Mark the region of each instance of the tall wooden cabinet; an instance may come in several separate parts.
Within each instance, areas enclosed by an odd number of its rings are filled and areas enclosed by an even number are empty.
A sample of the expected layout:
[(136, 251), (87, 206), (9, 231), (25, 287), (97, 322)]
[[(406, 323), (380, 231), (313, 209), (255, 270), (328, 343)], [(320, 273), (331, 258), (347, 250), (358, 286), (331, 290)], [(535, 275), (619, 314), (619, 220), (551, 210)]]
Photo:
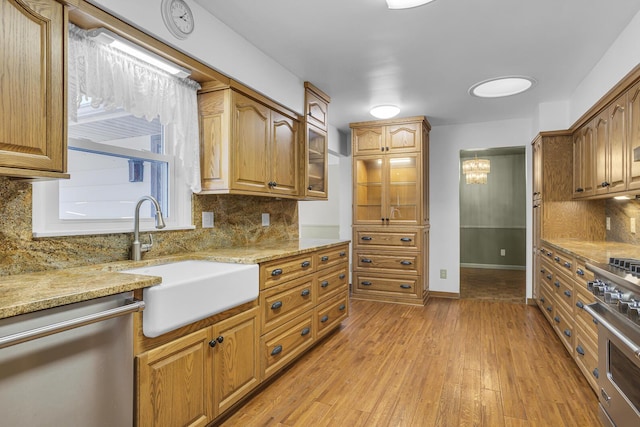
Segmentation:
[(428, 296), (428, 233), (429, 229), (428, 186), (429, 124), (424, 116), (400, 119), (352, 123), (353, 169), (353, 298), (367, 299), (414, 304), (424, 304)]
[(23, 177), (68, 178), (66, 171), (66, 130), (65, 55), (64, 42), (66, 35), (66, 11), (62, 4), (54, 0), (26, 0), (20, 1), (0, 0), (0, 25), (3, 29), (3, 34), (0, 38), (0, 61), (2, 68), (0, 83), (0, 175)]
[(304, 198), (310, 200), (326, 200), (328, 196), (328, 106), (330, 102), (330, 97), (309, 82), (305, 82), (305, 143), (303, 164), (306, 166), (303, 175), (304, 181), (301, 186)]

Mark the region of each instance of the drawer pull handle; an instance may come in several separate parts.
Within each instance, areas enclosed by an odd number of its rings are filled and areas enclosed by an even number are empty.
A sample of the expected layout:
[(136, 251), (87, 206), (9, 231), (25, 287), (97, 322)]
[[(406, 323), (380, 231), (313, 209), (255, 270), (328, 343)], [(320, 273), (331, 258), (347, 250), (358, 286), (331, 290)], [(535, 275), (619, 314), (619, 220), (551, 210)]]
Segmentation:
[(329, 284), (329, 282), (328, 281), (324, 281), (321, 283), (321, 287), (324, 288), (326, 288)]
[(581, 276), (584, 276), (585, 273), (584, 272), (582, 269), (578, 268), (576, 271), (577, 274)]
[(344, 311), (346, 309), (346, 305), (344, 304), (342, 304), (338, 307), (339, 311)]
[(362, 235), (361, 240), (365, 241), (369, 241), (373, 240), (372, 237), (368, 236), (363, 236)]
[(361, 282), (361, 285), (366, 286), (371, 286), (372, 284), (372, 282), (368, 281), (365, 281)]
[(598, 368), (595, 368), (592, 372), (593, 376), (597, 379), (599, 378), (599, 372)]
[(361, 260), (362, 263), (370, 263), (368, 264), (372, 263), (372, 260), (371, 259), (363, 258)]
[(558, 289), (560, 287), (560, 283), (559, 281), (555, 281), (554, 284)]
[(346, 275), (344, 274), (340, 274), (339, 276), (339, 280), (340, 278), (341, 280), (346, 278)]
[(411, 242), (412, 240), (413, 239), (406, 237), (404, 237), (400, 239), (403, 242)]
[(403, 260), (399, 262), (401, 263), (399, 264), (406, 266), (412, 265), (412, 262), (411, 261)]
[(400, 288), (405, 289), (411, 289), (411, 285), (406, 284), (402, 284), (401, 283)]
[(585, 354), (585, 352), (583, 348), (579, 345), (576, 348), (576, 352), (582, 356), (586, 355)]
[(570, 297), (571, 297), (572, 294), (571, 293), (569, 290), (565, 290), (564, 293), (565, 296)]
[(283, 272), (283, 270), (281, 269), (275, 269), (271, 272), (271, 276), (278, 276), (282, 274)]
[(329, 316), (327, 315), (325, 315), (319, 320), (323, 323), (327, 322), (329, 320)]
[(544, 274), (546, 271), (543, 267), (540, 271), (540, 273)]
[(221, 343), (220, 344), (224, 341), (224, 337), (222, 336), (220, 336), (215, 339), (211, 340), (209, 343), (210, 347), (215, 347), (217, 343)]
[(311, 265), (310, 261), (305, 261), (301, 263), (301, 267), (304, 268), (309, 267)]
[(578, 193), (584, 192), (584, 189), (580, 187), (579, 187), (574, 190)]
[(548, 257), (552, 257), (553, 253), (549, 251), (546, 251), (546, 254)]
[(547, 308), (546, 306), (546, 310), (549, 312), (552, 312), (553, 308), (552, 310), (552, 306), (548, 306)]
[(342, 257), (346, 256), (346, 252), (343, 251), (339, 253), (339, 256)]
[(556, 256), (555, 255), (554, 259), (556, 262), (560, 262), (560, 257)]
[(327, 256), (322, 256), (321, 259), (321, 261), (325, 262), (329, 260), (329, 257)]
[(571, 263), (567, 262), (566, 263), (565, 261), (564, 266), (569, 269), (571, 268)]
[(540, 302), (544, 304), (545, 300), (545, 299), (546, 298), (542, 297), (538, 300), (540, 300)]
[(592, 318), (594, 324), (598, 325), (599, 322), (598, 321), (596, 318)]
[(309, 334), (311, 330), (310, 329), (309, 327), (304, 327), (306, 328), (303, 328), (301, 332), (301, 336), (304, 336)]
[(610, 187), (610, 183), (606, 181), (605, 181), (601, 183), (601, 187), (604, 188), (608, 187), (609, 185)]
[(571, 337), (571, 330), (566, 329), (565, 328), (564, 333), (567, 337)]
[(581, 309), (584, 309), (584, 303), (581, 301), (577, 301), (576, 304), (577, 307)]
[(283, 303), (280, 301), (276, 301), (271, 305), (271, 309), (274, 310), (280, 309), (282, 307)]
[(282, 352), (283, 348), (281, 345), (277, 345), (271, 352), (272, 357), (273, 356), (277, 355)]
[(545, 277), (550, 280), (552, 279), (552, 274), (549, 274)]
[(554, 321), (558, 323), (560, 323), (561, 319), (557, 316), (555, 318), (554, 316)]
[(301, 296), (304, 297), (309, 296), (310, 294), (310, 290), (308, 289), (304, 289), (303, 291), (302, 289)]

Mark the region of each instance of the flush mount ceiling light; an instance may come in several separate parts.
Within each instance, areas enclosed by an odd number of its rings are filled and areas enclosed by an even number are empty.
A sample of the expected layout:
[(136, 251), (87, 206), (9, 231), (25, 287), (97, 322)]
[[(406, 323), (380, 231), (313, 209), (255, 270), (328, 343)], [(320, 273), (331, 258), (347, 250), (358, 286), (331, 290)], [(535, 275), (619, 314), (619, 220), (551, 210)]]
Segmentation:
[(415, 7), (423, 5), (431, 2), (435, 0), (386, 0), (389, 9), (406, 9)]
[(370, 113), (373, 116), (380, 119), (386, 119), (391, 118), (396, 116), (400, 111), (399, 107), (392, 105), (382, 105), (371, 108)]
[(536, 82), (536, 80), (530, 77), (522, 76), (507, 76), (487, 80), (477, 83), (469, 89), (469, 93), (474, 96), (485, 98), (493, 98), (509, 96), (524, 92), (532, 87)]

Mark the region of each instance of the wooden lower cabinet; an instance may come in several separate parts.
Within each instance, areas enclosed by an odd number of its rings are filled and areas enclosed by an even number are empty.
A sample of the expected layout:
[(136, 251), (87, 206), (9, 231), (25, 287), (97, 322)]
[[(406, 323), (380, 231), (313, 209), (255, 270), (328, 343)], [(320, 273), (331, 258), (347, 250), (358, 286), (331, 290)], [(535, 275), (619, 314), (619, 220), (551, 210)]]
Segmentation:
[(259, 308), (257, 307), (143, 353), (136, 357), (136, 417), (138, 426), (156, 426), (160, 427), (183, 426), (204, 426), (244, 396), (260, 382), (260, 369), (258, 355)]

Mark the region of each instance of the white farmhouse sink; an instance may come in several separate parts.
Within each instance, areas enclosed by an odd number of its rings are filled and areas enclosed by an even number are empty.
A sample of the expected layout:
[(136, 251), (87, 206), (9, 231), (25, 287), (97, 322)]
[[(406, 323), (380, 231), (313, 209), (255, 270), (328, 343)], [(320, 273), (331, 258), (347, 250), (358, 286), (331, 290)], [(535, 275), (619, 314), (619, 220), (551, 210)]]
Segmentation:
[(154, 337), (242, 304), (257, 299), (259, 291), (259, 268), (257, 264), (239, 264), (192, 260), (126, 270), (120, 272), (162, 277), (162, 284), (143, 289), (143, 296), (146, 306), (143, 312), (143, 334), (148, 337)]

